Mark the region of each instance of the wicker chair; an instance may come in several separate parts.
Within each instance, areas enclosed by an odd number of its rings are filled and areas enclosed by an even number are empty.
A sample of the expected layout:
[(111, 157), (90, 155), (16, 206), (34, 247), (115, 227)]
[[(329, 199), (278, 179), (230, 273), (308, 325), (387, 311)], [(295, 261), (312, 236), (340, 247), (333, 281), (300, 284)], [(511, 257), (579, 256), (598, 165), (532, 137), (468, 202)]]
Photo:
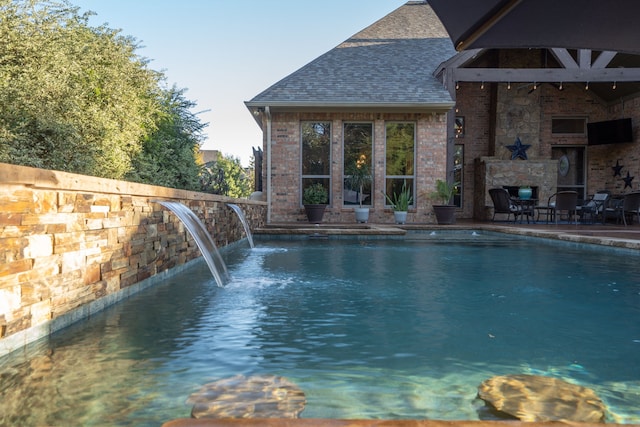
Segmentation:
[(501, 188), (493, 188), (489, 189), (489, 193), (493, 202), (494, 210), (492, 221), (495, 221), (496, 214), (507, 214), (507, 220), (508, 222), (510, 217), (513, 213), (514, 217), (514, 223), (516, 220), (518, 215), (522, 214), (521, 208), (514, 203), (513, 202), (509, 194), (508, 190)]
[(592, 222), (599, 218), (604, 225), (605, 221), (605, 215), (610, 199), (610, 192), (607, 190), (601, 190), (596, 193), (585, 203), (583, 205), (578, 207), (581, 217), (586, 221), (587, 215)]
[(623, 200), (622, 207), (622, 218), (625, 226), (627, 226), (627, 221), (626, 219), (627, 215), (630, 215), (630, 223), (634, 222), (633, 221), (633, 217), (636, 216), (638, 217), (638, 221), (640, 222), (640, 192), (633, 192), (625, 195)]
[(555, 217), (555, 223), (557, 224), (560, 217), (563, 212), (567, 213), (569, 223), (572, 215), (575, 220), (575, 224), (577, 224), (577, 207), (578, 193), (575, 191), (560, 191), (555, 194), (555, 204), (553, 209), (553, 213)]
[(538, 221), (541, 212), (544, 211), (546, 215), (546, 222), (548, 223), (550, 219), (557, 224), (562, 213), (565, 212), (570, 219), (571, 215), (576, 216), (576, 225), (577, 223), (577, 216), (578, 208), (577, 203), (578, 193), (574, 191), (561, 191), (551, 195), (548, 200), (547, 205), (536, 206), (536, 210), (538, 211)]

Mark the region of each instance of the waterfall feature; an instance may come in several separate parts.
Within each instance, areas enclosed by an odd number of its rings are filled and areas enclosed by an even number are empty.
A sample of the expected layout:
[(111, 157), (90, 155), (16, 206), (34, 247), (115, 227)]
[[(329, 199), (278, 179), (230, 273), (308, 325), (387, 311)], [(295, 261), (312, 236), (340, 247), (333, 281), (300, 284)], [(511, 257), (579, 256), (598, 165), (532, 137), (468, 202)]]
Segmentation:
[(249, 225), (243, 212), (241, 208), (235, 204), (228, 203), (227, 206), (231, 208), (235, 212), (239, 218), (244, 228), (249, 244), (252, 249), (255, 247), (254, 244), (253, 239)]
[(173, 212), (183, 223), (194, 239), (208, 266), (216, 282), (219, 287), (224, 287), (230, 279), (226, 266), (212, 238), (199, 218), (188, 207), (183, 204), (178, 202), (162, 201), (156, 201), (160, 204)]

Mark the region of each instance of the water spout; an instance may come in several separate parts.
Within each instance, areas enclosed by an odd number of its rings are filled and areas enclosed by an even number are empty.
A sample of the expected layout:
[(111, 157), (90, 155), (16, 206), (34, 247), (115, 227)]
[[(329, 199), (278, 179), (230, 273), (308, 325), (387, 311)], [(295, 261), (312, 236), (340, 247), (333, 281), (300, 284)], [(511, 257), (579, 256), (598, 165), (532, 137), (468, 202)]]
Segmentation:
[(224, 287), (230, 279), (226, 266), (211, 236), (206, 229), (204, 225), (194, 212), (182, 203), (167, 201), (158, 201), (156, 202), (172, 211), (183, 223), (194, 239), (208, 266), (216, 282), (219, 287)]
[(255, 247), (254, 244), (252, 234), (249, 226), (245, 216), (241, 208), (237, 205), (228, 203), (227, 206), (231, 208), (235, 212), (239, 218), (244, 228), (249, 244), (252, 249)]

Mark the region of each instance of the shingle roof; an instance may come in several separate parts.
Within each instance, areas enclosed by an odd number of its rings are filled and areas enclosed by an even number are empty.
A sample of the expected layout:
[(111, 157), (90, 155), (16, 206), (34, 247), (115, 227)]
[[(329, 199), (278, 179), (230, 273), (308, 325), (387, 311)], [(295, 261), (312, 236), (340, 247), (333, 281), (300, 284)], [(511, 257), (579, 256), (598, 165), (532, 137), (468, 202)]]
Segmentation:
[(274, 106), (311, 107), (370, 106), (407, 107), (452, 106), (452, 100), (446, 89), (432, 74), (439, 64), (457, 53), (444, 27), (426, 1), (410, 1), (331, 50), (273, 85), (246, 103), (248, 107)]

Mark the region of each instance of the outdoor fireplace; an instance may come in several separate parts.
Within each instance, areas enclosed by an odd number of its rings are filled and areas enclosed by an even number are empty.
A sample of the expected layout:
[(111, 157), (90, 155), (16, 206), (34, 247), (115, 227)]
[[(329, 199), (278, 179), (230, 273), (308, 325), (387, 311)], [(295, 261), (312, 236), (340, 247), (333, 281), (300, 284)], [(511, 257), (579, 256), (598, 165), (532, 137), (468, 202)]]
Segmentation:
[(517, 191), (520, 186), (529, 186), (534, 189), (533, 198), (537, 198), (539, 204), (546, 204), (548, 198), (557, 191), (557, 160), (546, 159), (532, 160), (506, 160), (493, 157), (482, 157), (476, 160), (476, 176), (477, 190), (474, 196), (474, 219), (485, 220), (492, 218), (493, 205), (488, 190), (492, 188), (507, 188), (513, 196), (517, 196)]

